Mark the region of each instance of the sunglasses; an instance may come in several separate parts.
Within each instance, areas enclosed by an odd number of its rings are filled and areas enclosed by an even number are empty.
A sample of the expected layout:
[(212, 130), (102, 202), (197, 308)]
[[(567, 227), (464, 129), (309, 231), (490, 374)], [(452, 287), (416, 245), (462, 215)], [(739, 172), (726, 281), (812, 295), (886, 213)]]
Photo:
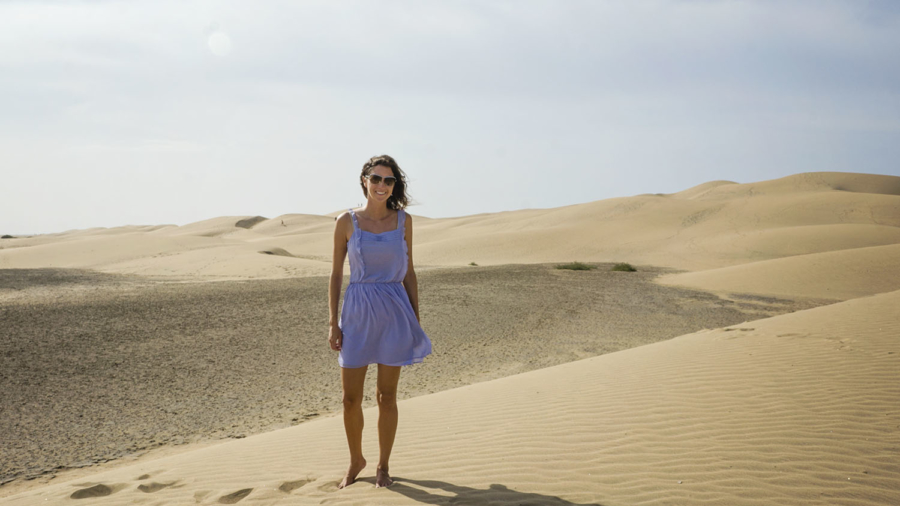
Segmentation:
[(372, 184), (379, 184), (383, 182), (388, 186), (393, 186), (396, 182), (396, 178), (392, 176), (384, 177), (374, 174), (370, 174), (365, 176)]

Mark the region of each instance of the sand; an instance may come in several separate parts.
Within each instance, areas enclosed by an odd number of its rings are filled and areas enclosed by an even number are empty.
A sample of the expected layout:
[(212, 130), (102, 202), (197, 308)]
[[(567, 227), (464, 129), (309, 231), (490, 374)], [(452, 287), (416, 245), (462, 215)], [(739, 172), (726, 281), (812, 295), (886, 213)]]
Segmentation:
[[(0, 297), (4, 326), (0, 328), (0, 400), (0, 434), (6, 435), (0, 481), (46, 479), (63, 471), (134, 456), (155, 448), (242, 437), (294, 425), (340, 411), (340, 385), (335, 353), (327, 348), (327, 278), (205, 282), (149, 281), (141, 277), (62, 269), (0, 270)], [(583, 272), (554, 269), (550, 264), (436, 269), (421, 274), (422, 320), (434, 344), (435, 354), (421, 367), (406, 368), (399, 394), (412, 397), (654, 342), (694, 331), (797, 310), (826, 302), (746, 298), (724, 299), (699, 291), (662, 287), (652, 282), (663, 271), (646, 267), (635, 273), (610, 272), (609, 267)]]
[[(790, 504), (900, 504), (900, 270), (900, 177), (865, 174), (806, 173), (755, 183), (713, 181), (673, 194), (646, 194), (568, 206), (439, 219), (414, 216), (424, 322), (457, 350), (415, 367), (401, 401), (400, 429), (390, 468), (398, 482), (388, 490), (373, 489), (374, 462), (377, 458), (376, 409), (368, 403), (364, 448), (371, 464), (358, 484), (336, 491), (348, 459), (341, 418), (326, 411), (274, 431), (273, 417), (251, 425), (244, 416), (212, 408), (209, 420), (236, 420), (244, 438), (192, 443), (179, 453), (168, 443), (156, 452), (64, 473), (35, 487), (19, 480), (0, 488), (0, 504), (55, 504), (93, 495), (90, 504), (234, 504)], [(291, 327), (267, 311), (294, 307), (283, 294), (301, 291), (302, 279), (327, 274), (334, 216), (289, 215), (267, 219), (251, 216), (222, 217), (180, 227), (155, 225), (86, 230), (0, 241), (0, 269), (64, 267), (104, 273), (120, 281), (91, 280), (0, 292), (0, 310), (19, 319), (12, 332), (28, 329), (46, 336), (53, 323), (37, 324), (37, 315), (67, 310), (123, 329), (142, 318), (105, 314), (89, 302), (112, 296), (123, 310), (169, 308), (160, 324), (216, 329), (217, 312), (203, 301), (247, 297), (245, 280), (263, 280), (250, 293), (267, 295), (266, 309), (249, 303), (225, 328), (250, 329), (251, 312), (273, 320), (260, 326), (282, 336)], [(253, 373), (267, 365), (260, 357), (282, 353), (285, 341), (269, 337), (260, 341), (230, 340), (233, 372), (231, 383), (220, 378), (205, 388), (240, 393), (234, 404), (252, 406), (259, 391), (236, 364), (251, 363)], [(551, 271), (552, 262), (574, 261), (634, 263), (649, 275), (606, 290), (610, 278), (566, 278), (580, 273)], [(298, 412), (299, 404), (277, 386), (265, 413)], [(150, 350), (166, 350), (166, 332), (141, 330)], [(729, 311), (743, 312), (742, 319), (709, 325)], [(82, 430), (88, 442), (111, 432), (88, 427)], [(482, 323), (494, 314), (506, 318), (491, 330)], [(167, 355), (172, 364), (185, 364), (184, 352)], [(40, 405), (42, 386), (25, 403)], [(129, 363), (127, 371), (161, 371)], [(314, 384), (328, 388), (328, 377), (320, 374)], [(489, 354), (478, 347), (484, 342), (495, 343)], [(49, 322), (78, 321), (62, 314)], [(122, 393), (126, 388), (87, 390)], [(42, 427), (36, 417), (24, 427)], [(610, 340), (617, 332), (634, 338)], [(684, 318), (699, 326), (686, 330)], [(210, 335), (196, 341), (209, 347)], [(75, 333), (76, 324), (59, 326)]]
[(823, 297), (844, 300), (900, 289), (900, 244), (865, 247), (793, 256), (703, 271), (664, 275), (659, 278), (659, 283), (721, 292), (731, 290), (737, 286), (749, 292), (780, 297)]
[[(742, 505), (798, 504), (894, 504), (900, 492), (900, 412), (896, 411), (900, 393), (900, 323), (895, 315), (900, 299), (899, 291), (692, 334), (653, 344), (401, 401), (401, 425), (390, 468), (397, 482), (388, 489), (374, 489), (371, 465), (349, 489), (335, 490), (347, 461), (341, 417), (331, 417), (189, 452), (122, 467), (1, 499), (0, 504), (72, 504), (72, 497), (97, 495), (90, 504), (214, 504), (242, 500), (249, 504), (641, 504), (719, 504)], [(376, 407), (365, 410), (364, 450), (371, 460), (377, 453)]]

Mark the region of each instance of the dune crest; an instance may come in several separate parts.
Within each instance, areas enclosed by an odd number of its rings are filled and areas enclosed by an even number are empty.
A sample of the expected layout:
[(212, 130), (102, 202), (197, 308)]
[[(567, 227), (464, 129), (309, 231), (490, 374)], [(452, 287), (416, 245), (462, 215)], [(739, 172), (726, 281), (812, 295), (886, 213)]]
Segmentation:
[(663, 194), (660, 196), (690, 200), (699, 198), (720, 186), (727, 185), (737, 185), (740, 183), (724, 180), (717, 180), (704, 183), (682, 191), (672, 194)]

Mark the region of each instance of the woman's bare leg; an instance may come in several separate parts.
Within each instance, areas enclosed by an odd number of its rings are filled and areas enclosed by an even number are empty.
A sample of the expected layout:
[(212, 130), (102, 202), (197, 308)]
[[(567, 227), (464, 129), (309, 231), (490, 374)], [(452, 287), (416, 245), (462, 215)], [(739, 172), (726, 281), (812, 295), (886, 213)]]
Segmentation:
[(346, 475), (337, 488), (343, 488), (353, 483), (359, 473), (367, 465), (362, 453), (362, 435), (364, 423), (362, 404), (365, 378), (368, 366), (358, 368), (341, 368), (341, 375), (343, 391), (343, 412), (344, 422), (350, 453), (350, 465)]
[(392, 482), (389, 473), (389, 460), (395, 437), (398, 421), (397, 396), (397, 388), (400, 375), (401, 367), (378, 364), (377, 391), (377, 396), (379, 411), (378, 427), (380, 455), (376, 475), (376, 488), (389, 486)]

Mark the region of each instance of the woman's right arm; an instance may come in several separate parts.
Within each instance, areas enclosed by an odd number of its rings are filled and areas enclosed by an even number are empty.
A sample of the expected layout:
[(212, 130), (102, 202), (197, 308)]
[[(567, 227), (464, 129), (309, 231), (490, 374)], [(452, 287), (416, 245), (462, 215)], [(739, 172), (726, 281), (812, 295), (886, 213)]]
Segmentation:
[(343, 267), (347, 252), (348, 230), (351, 218), (349, 213), (342, 213), (335, 222), (333, 260), (328, 292), (329, 302), (329, 344), (332, 350), (341, 350), (342, 334), (338, 324), (338, 309), (340, 294), (343, 278)]

